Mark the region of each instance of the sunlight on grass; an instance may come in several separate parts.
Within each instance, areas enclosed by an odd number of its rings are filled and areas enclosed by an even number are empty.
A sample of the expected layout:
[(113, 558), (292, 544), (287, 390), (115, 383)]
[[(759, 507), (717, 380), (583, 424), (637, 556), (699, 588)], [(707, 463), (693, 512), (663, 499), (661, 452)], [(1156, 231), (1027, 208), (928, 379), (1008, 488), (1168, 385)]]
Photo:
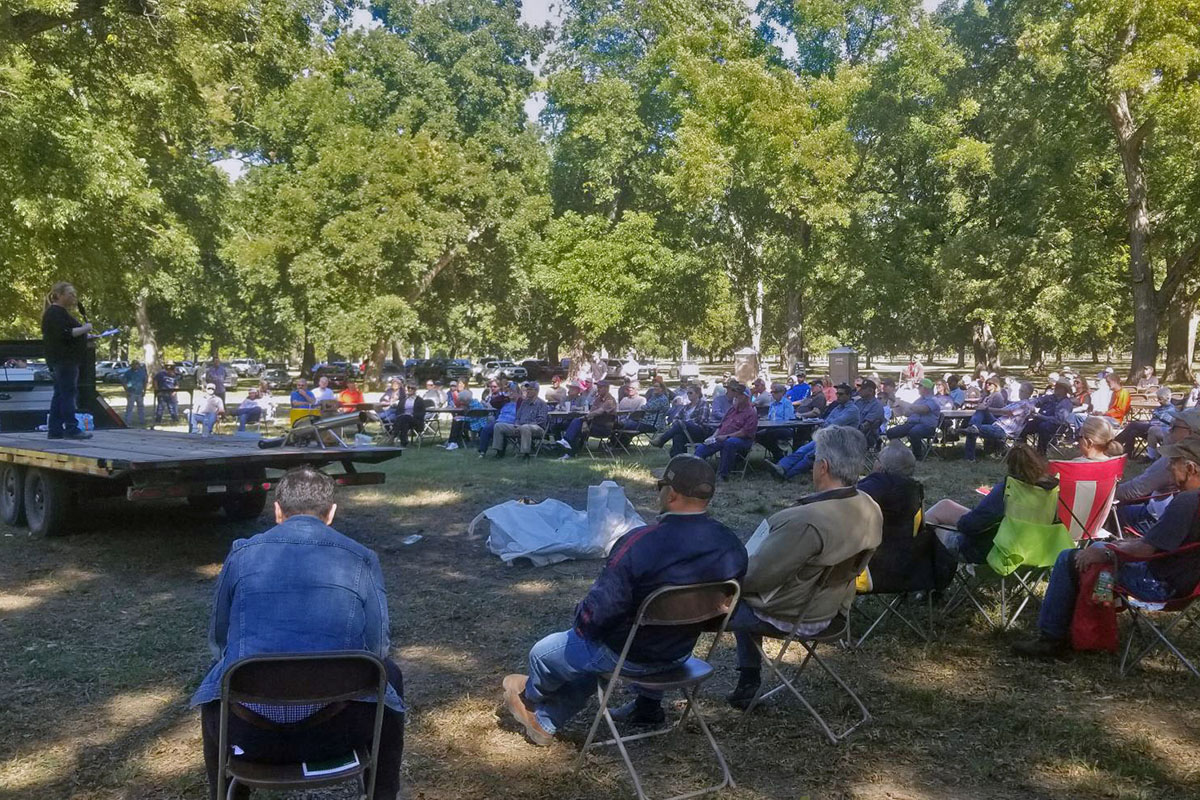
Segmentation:
[(552, 593), (557, 590), (557, 584), (546, 580), (526, 580), (511, 585), (507, 591), (512, 594), (531, 596), (544, 596)]

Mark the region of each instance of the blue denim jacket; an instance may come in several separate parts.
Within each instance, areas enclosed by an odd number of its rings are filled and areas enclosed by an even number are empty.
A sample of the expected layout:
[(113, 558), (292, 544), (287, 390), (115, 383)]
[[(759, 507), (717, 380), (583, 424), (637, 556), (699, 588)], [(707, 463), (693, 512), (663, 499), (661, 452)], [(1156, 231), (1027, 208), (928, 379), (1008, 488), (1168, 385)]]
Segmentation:
[[(329, 527), (313, 516), (297, 515), (259, 535), (234, 542), (217, 581), (209, 630), (209, 643), (215, 663), (190, 701), (193, 707), (220, 698), (222, 678), (229, 665), (246, 656), (268, 653), (365, 650), (385, 659), (389, 653), (389, 616), (380, 565), (376, 553)], [(393, 710), (404, 711), (403, 701), (389, 684), (386, 703)]]

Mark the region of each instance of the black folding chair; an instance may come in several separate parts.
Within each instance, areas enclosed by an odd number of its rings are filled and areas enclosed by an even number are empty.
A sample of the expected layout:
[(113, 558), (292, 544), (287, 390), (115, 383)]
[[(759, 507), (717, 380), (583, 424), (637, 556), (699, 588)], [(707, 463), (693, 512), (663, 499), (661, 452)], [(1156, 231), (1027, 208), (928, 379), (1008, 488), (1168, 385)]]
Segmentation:
[[(816, 651), (820, 643), (836, 643), (847, 637), (847, 620), (838, 615), (825, 630), (810, 636), (801, 636), (795, 630), (786, 636), (774, 637), (783, 640), (779, 652), (773, 660), (765, 652), (760, 641), (754, 642), (763, 660), (780, 681), (779, 685), (765, 692), (763, 683), (746, 709), (743, 724), (750, 719), (750, 714), (759, 703), (786, 688), (797, 698), (822, 729), (831, 744), (838, 744), (862, 725), (870, 721), (871, 715), (861, 699)], [(836, 733), (795, 684), (811, 660), (815, 662), (857, 706), (860, 712), (858, 720)], [(817, 593), (841, 589), (852, 594), (857, 577), (866, 568), (874, 550), (864, 550), (838, 564), (824, 568), (817, 582)], [(798, 643), (807, 652), (790, 679), (781, 669), (787, 652), (793, 643)]]
[[(641, 605), (614, 669), (596, 678), (599, 707), (580, 755), (581, 765), (590, 747), (616, 745), (629, 772), (639, 800), (647, 798), (625, 745), (629, 742), (678, 731), (694, 711), (695, 718), (712, 749), (723, 775), (722, 783), (674, 796), (668, 800), (683, 800), (734, 786), (734, 781), (722, 752), (695, 703), (695, 697), (700, 685), (712, 676), (713, 668), (708, 662), (739, 598), (740, 588), (736, 580), (718, 582), (662, 587), (645, 599)], [(638, 630), (645, 627), (668, 627), (701, 625), (721, 620), (707, 655), (704, 660), (691, 656), (682, 666), (647, 676), (628, 676), (621, 673)], [(616, 686), (622, 682), (659, 691), (680, 690), (687, 700), (682, 714), (672, 726), (622, 737), (610, 713), (608, 702)], [(606, 722), (612, 738), (598, 742), (593, 742), (601, 720)]]
[[(217, 798), (232, 798), (237, 784), (257, 789), (282, 790), (317, 788), (356, 779), (359, 784), (361, 799), (366, 800), (374, 794), (385, 698), (388, 682), (384, 662), (373, 654), (362, 651), (339, 651), (322, 653), (276, 654), (246, 657), (231, 665), (223, 678), (220, 709)], [(247, 704), (263, 706), (329, 706), (363, 699), (373, 697), (376, 704), (376, 715), (369, 749), (355, 749), (357, 764), (330, 774), (306, 776), (302, 763), (282, 764), (255, 762), (232, 753), (229, 738), (229, 716), (231, 712), (251, 723), (272, 729), (298, 729), (305, 726), (305, 721), (292, 724), (275, 724), (246, 708)]]

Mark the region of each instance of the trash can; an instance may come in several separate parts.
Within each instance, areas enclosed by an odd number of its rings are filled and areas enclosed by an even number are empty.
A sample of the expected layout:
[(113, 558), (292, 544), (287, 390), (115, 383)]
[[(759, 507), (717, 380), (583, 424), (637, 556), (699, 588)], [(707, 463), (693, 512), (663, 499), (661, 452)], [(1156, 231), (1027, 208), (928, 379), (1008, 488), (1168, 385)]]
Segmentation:
[(828, 352), (829, 374), (831, 382), (835, 385), (842, 383), (853, 385), (854, 379), (858, 376), (857, 363), (857, 354), (854, 349), (847, 347), (839, 347)]
[(735, 352), (734, 375), (738, 381), (746, 385), (752, 384), (759, 375), (759, 365), (758, 352), (752, 348), (747, 347)]
[(681, 361), (678, 365), (678, 379), (683, 380), (696, 381), (700, 375), (700, 371), (699, 364), (694, 361)]

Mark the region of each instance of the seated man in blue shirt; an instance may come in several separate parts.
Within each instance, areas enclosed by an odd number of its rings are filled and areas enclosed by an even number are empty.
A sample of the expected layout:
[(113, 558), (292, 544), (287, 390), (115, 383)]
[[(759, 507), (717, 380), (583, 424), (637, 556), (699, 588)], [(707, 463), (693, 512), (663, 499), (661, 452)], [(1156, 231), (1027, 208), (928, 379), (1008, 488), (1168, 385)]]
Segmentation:
[(1180, 490), (1158, 521), (1143, 538), (1125, 539), (1112, 544), (1098, 543), (1083, 549), (1073, 548), (1062, 552), (1055, 563), (1042, 604), (1038, 620), (1039, 636), (1033, 640), (1017, 643), (1013, 648), (1018, 655), (1037, 658), (1062, 658), (1070, 654), (1070, 630), (1078, 589), (1079, 575), (1091, 565), (1107, 562), (1112, 566), (1115, 582), (1142, 600), (1160, 602), (1189, 594), (1194, 588), (1200, 575), (1200, 551), (1152, 561), (1116, 561), (1114, 550), (1133, 558), (1144, 558), (1200, 542), (1200, 437), (1193, 436), (1161, 448), (1162, 457), (1170, 459), (1169, 467)]
[[(654, 591), (666, 585), (681, 585), (743, 578), (747, 567), (746, 550), (733, 532), (706, 514), (717, 483), (713, 467), (696, 456), (682, 455), (672, 458), (658, 484), (661, 513), (658, 522), (632, 530), (614, 543), (603, 571), (577, 608), (573, 629), (545, 636), (529, 653), (529, 675), (511, 674), (503, 678), (504, 700), (509, 713), (521, 725), (527, 738), (536, 745), (550, 745), (554, 735), (595, 696), (597, 675), (614, 668), (641, 603)], [(640, 629), (628, 652), (623, 671), (627, 676), (649, 675), (679, 666), (690, 656), (701, 629), (695, 625)], [(637, 698), (613, 713), (613, 717), (634, 724), (658, 724), (664, 720), (660, 694), (639, 688)]]
[[(835, 389), (835, 401), (826, 407), (817, 428), (826, 428), (834, 426), (845, 426), (857, 429), (859, 425), (859, 407), (851, 398), (851, 388), (846, 384), (839, 384)], [(814, 440), (808, 442), (775, 464), (768, 463), (777, 479), (786, 480), (807, 471), (811, 471), (814, 464), (816, 445)]]
[[(395, 800), (399, 792), (404, 723), (403, 688), (401, 671), (390, 658), (388, 606), (377, 554), (329, 527), (336, 512), (333, 480), (308, 465), (287, 471), (275, 488), (275, 527), (264, 533), (234, 542), (217, 581), (209, 630), (209, 645), (216, 661), (190, 702), (201, 709), (203, 744), (210, 799), (215, 798), (218, 758), (221, 683), (227, 669), (239, 659), (259, 654), (364, 650), (385, 659), (389, 681), (379, 749), (379, 763), (373, 800)], [(288, 763), (334, 759), (371, 741), (376, 711), (374, 703), (352, 701), (336, 707), (234, 705), (229, 720), (229, 742), (241, 750), (248, 761)], [(250, 792), (240, 785), (237, 797), (248, 797)]]
[(859, 428), (863, 433), (867, 441), (869, 451), (877, 448), (881, 432), (885, 422), (886, 416), (885, 406), (876, 396), (877, 387), (874, 381), (867, 379), (862, 381), (859, 390), (859, 397), (855, 401), (859, 414)]
[(1069, 395), (1071, 390), (1071, 383), (1063, 378), (1054, 383), (1052, 394), (1044, 397), (1036, 403), (1036, 410), (1029, 420), (1037, 435), (1037, 448), (1040, 453), (1046, 454), (1052, 438), (1062, 428), (1070, 429), (1073, 415), (1074, 401)]
[[(793, 430), (789, 427), (774, 428), (769, 426), (763, 428), (760, 423), (760, 428), (756, 436), (756, 441), (766, 449), (773, 460), (777, 462), (785, 457), (779, 443), (785, 439), (790, 442), (793, 436)], [(782, 384), (773, 383), (770, 392), (772, 400), (767, 409), (767, 422), (788, 422), (794, 420), (795, 416), (793, 404), (785, 397), (785, 388)]]
[(884, 436), (891, 440), (907, 436), (914, 454), (919, 459), (924, 455), (925, 441), (934, 438), (942, 409), (934, 397), (934, 382), (926, 377), (919, 383), (919, 397), (909, 404), (905, 423), (888, 428)]

